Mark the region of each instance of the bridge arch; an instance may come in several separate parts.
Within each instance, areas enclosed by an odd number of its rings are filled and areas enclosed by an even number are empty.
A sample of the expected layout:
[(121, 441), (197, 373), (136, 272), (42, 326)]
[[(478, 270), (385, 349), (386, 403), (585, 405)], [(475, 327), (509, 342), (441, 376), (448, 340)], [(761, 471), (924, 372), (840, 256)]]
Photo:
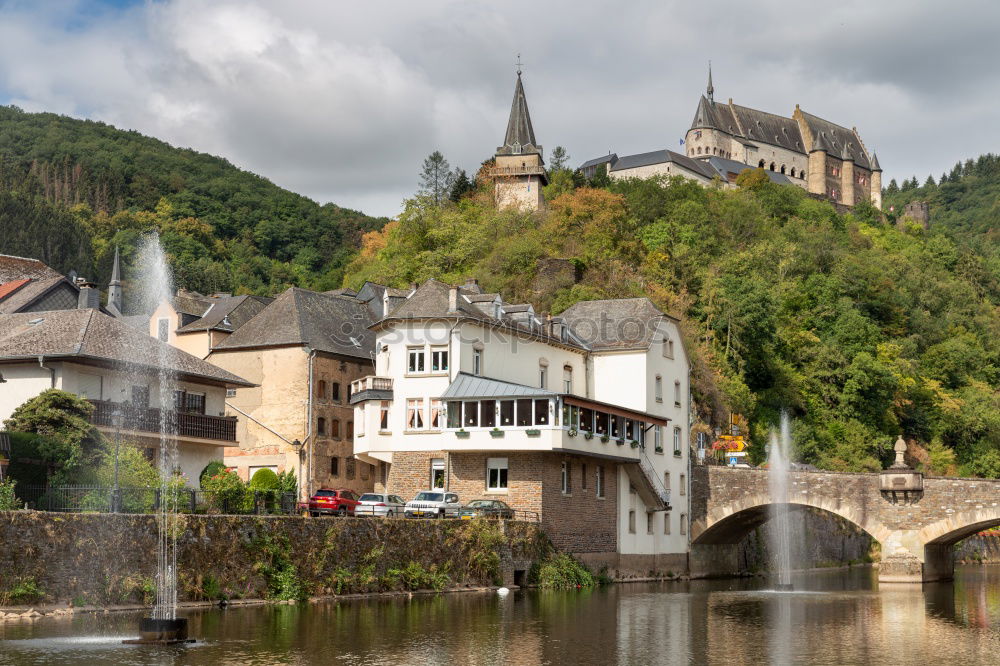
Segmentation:
[(1000, 526), (1000, 506), (981, 507), (954, 513), (943, 519), (926, 526), (918, 532), (918, 537), (925, 546), (951, 545), (980, 531), (993, 527)]
[[(771, 509), (775, 504), (767, 492), (744, 496), (737, 501), (721, 507), (715, 507), (708, 511), (708, 515), (691, 525), (692, 545), (737, 544), (754, 529), (771, 519)], [(794, 510), (809, 507), (819, 509), (837, 516), (859, 527), (882, 545), (892, 532), (879, 522), (870, 518), (860, 511), (836, 499), (816, 495), (799, 498), (791, 498), (787, 504)]]

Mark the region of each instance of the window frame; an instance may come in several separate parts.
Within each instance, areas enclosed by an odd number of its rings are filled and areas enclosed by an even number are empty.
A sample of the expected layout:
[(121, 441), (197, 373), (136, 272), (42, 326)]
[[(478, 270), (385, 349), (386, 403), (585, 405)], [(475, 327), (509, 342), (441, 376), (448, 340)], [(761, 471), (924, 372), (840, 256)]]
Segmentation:
[(415, 398), (406, 398), (406, 414), (405, 431), (421, 431), (426, 430), (426, 415), (424, 411), (424, 397), (419, 397)]
[[(493, 457), (487, 458), (486, 467), (486, 491), (493, 493), (507, 493), (509, 490), (509, 459), (506, 457)], [(494, 483), (494, 472), (496, 472), (496, 483)]]
[(597, 465), (595, 471), (595, 496), (600, 499), (605, 499), (605, 490), (604, 465)]
[(426, 349), (422, 346), (409, 346), (407, 349), (407, 358), (406, 375), (417, 375), (426, 374)]
[[(430, 374), (445, 374), (449, 372), (450, 367), (449, 350), (447, 346), (433, 346), (430, 351), (431, 362), (429, 368)], [(444, 366), (435, 368), (435, 365)]]

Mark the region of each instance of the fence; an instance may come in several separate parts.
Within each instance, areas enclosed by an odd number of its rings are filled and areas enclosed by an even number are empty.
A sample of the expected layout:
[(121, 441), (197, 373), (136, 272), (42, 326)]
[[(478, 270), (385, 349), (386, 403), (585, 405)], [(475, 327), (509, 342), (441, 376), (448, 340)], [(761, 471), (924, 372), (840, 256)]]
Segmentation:
[(182, 513), (203, 514), (296, 514), (296, 492), (256, 491), (237, 489), (218, 492), (186, 489), (173, 490), (150, 487), (138, 487), (64, 486), (55, 487), (18, 485), (15, 493), (25, 504), (25, 508), (43, 511), (62, 512), (125, 513), (156, 513), (164, 499), (174, 500), (166, 494), (176, 492), (177, 510)]

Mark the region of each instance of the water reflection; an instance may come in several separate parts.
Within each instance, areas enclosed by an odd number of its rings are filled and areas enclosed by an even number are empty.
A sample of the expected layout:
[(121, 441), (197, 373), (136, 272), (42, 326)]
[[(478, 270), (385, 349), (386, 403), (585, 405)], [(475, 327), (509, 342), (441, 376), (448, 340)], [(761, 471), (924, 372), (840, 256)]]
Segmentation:
[(118, 643), (133, 632), (138, 615), (83, 616), (0, 626), (0, 664), (398, 664), (726, 664), (924, 664), (938, 661), (954, 664), (996, 664), (1000, 653), (1000, 566), (962, 569), (955, 583), (920, 586), (885, 586), (879, 591), (869, 569), (796, 575), (794, 593), (768, 591), (767, 581), (749, 580), (627, 585), (582, 592), (525, 592), (502, 599), (490, 594), (449, 595), (298, 606), (273, 606), (189, 612), (192, 634), (204, 640), (195, 646), (154, 649)]

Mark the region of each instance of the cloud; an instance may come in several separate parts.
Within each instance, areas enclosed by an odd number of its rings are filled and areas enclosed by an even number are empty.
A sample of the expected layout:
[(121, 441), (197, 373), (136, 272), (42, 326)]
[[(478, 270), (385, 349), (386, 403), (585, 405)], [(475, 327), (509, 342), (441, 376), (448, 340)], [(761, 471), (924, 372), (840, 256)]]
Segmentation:
[(173, 0), (116, 7), (77, 0), (53, 3), (0, 3), (0, 101), (104, 121), (227, 158), (292, 190), (375, 214), (394, 214), (415, 188), (421, 160), (433, 150), (441, 150), (452, 164), (474, 171), (502, 139), (512, 91), (514, 57), (520, 52), (525, 62), (525, 85), (538, 139), (548, 149), (565, 145), (576, 163), (611, 150), (623, 154), (679, 145), (705, 83), (706, 60), (713, 59), (717, 97), (788, 115), (795, 104), (838, 123), (857, 127), (866, 143), (877, 150), (888, 177), (942, 172), (956, 161), (988, 150), (999, 138), (990, 121), (999, 74), (992, 71), (992, 28), (1000, 17), (1000, 6), (957, 2), (945, 7), (898, 2), (847, 2), (818, 13), (780, 3), (679, 2), (581, 3), (575, 1), (474, 3), (451, 0), (362, 3)]

